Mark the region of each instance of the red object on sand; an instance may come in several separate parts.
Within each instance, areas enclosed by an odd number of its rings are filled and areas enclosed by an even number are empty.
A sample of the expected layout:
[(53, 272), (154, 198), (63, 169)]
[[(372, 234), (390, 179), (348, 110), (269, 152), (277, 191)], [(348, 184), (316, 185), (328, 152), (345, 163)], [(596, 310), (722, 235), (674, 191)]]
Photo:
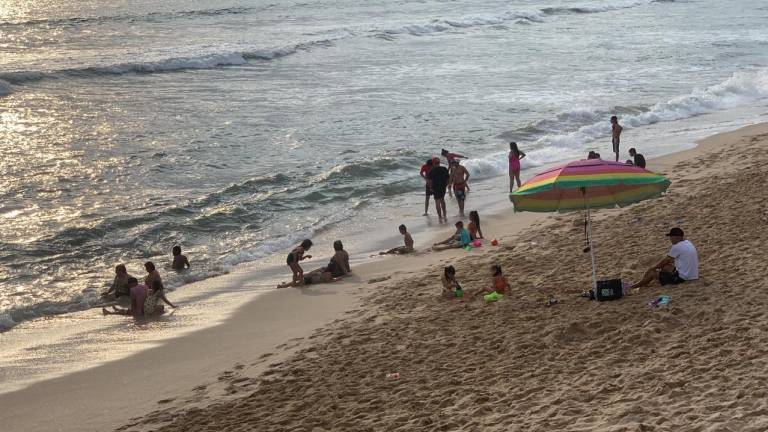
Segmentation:
[(498, 246), (499, 243), (498, 240), (494, 239), (491, 241), (491, 245), (496, 246)]

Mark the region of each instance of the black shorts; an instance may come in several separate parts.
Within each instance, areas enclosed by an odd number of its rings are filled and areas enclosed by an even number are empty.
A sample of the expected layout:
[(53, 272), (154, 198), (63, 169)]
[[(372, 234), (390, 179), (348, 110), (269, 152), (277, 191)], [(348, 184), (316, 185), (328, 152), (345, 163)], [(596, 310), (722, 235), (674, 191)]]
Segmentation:
[(464, 201), (466, 198), (466, 191), (463, 189), (454, 189), (454, 193), (455, 197), (458, 201)]
[(425, 185), (425, 192), (426, 196), (430, 196), (433, 195), (433, 192), (431, 187), (427, 185), (426, 187)]
[(673, 273), (665, 272), (664, 271), (660, 272), (658, 278), (659, 282), (662, 286), (666, 285), (670, 285), (679, 284), (686, 281), (680, 277), (676, 269)]
[(613, 152), (615, 153), (619, 153), (619, 148), (620, 142), (619, 138), (612, 138), (612, 142)]
[(436, 199), (444, 199), (445, 197), (446, 191), (446, 187), (439, 188), (433, 187), (433, 192), (435, 200)]
[(286, 264), (288, 264), (289, 265), (293, 263), (295, 259), (293, 252), (292, 252), (290, 253), (289, 253), (286, 259)]

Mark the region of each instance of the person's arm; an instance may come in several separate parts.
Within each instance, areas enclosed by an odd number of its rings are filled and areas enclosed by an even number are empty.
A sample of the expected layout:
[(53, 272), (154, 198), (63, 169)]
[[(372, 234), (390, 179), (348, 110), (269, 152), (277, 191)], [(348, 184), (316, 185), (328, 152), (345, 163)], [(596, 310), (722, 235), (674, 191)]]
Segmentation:
[(672, 264), (673, 266), (675, 260), (673, 257), (667, 256), (659, 262), (654, 268), (660, 270), (667, 266), (668, 265)]
[(484, 236), (480, 227), (481, 226), (477, 226), (477, 232), (480, 239), (484, 239)]
[(526, 155), (523, 151), (519, 151), (519, 159), (517, 160), (522, 160)]
[(467, 159), (467, 157), (463, 155), (455, 153), (452, 153), (453, 157), (456, 158)]
[(185, 255), (184, 260), (184, 265), (187, 269), (191, 267), (190, 263), (187, 257)]
[(110, 294), (110, 293), (114, 291), (116, 294), (117, 278), (115, 278), (115, 279), (111, 285), (106, 291), (102, 293), (102, 296), (106, 296)]
[(467, 183), (469, 178), (470, 178), (470, 174), (468, 170), (465, 167), (463, 170), (463, 174), (464, 180), (463, 180), (465, 184)]
[(157, 295), (159, 299), (160, 299), (170, 306), (171, 307), (175, 309), (177, 307), (171, 303), (165, 296), (163, 291), (161, 290)]
[(344, 253), (344, 263), (347, 273), (351, 272), (351, 269), (349, 261), (349, 254), (345, 252)]

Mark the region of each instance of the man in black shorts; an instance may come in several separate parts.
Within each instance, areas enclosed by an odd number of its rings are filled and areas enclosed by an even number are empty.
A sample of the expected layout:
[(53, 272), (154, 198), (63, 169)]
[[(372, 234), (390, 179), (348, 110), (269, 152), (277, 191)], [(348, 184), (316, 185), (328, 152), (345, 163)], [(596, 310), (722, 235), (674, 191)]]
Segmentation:
[(612, 116), (610, 119), (612, 131), (612, 149), (615, 154), (615, 161), (618, 162), (619, 160), (619, 155), (620, 137), (623, 127), (619, 125), (618, 120), (616, 116)]
[(428, 212), (430, 197), (433, 193), (432, 191), (431, 180), (427, 177), (432, 168), (432, 159), (428, 159), (425, 164), (421, 167), (420, 171), (420, 175), (425, 181), (425, 210), (423, 216), (427, 216)]
[(449, 179), (449, 174), (448, 169), (440, 165), (440, 161), (439, 158), (434, 158), (431, 171), (427, 174), (427, 178), (431, 181), (434, 198), (438, 214), (439, 221), (447, 220), (447, 214), (444, 200)]

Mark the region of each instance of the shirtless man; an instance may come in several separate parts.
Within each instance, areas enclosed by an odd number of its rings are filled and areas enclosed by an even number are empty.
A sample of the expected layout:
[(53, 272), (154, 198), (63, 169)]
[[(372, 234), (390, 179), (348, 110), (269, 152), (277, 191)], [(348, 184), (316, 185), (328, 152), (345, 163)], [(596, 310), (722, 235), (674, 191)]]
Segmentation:
[(612, 143), (613, 151), (615, 154), (615, 161), (618, 162), (619, 160), (619, 153), (620, 137), (623, 127), (619, 125), (618, 120), (616, 116), (612, 116), (610, 119), (612, 131)]
[(398, 228), (401, 235), (403, 235), (404, 241), (404, 246), (395, 247), (387, 251), (382, 252), (378, 253), (381, 255), (390, 254), (406, 254), (414, 252), (414, 242), (411, 235), (407, 231), (405, 224), (401, 224)]
[(450, 182), (452, 185), (453, 192), (458, 204), (460, 217), (464, 217), (464, 206), (466, 197), (466, 193), (468, 190), (467, 182), (470, 176), (466, 168), (461, 165), (458, 160), (454, 160), (450, 173)]

